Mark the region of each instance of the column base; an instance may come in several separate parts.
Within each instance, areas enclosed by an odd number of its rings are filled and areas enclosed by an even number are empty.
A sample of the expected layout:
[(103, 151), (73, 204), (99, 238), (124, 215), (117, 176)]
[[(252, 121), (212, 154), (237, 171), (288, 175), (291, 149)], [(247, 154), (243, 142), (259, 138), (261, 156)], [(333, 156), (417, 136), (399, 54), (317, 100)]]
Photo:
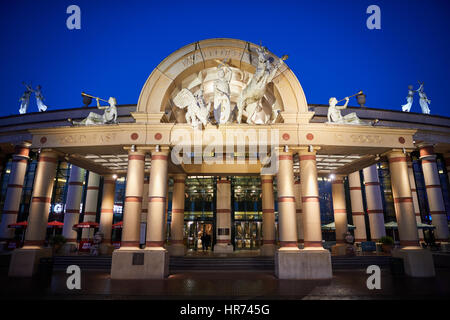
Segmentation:
[(274, 256), (276, 252), (277, 248), (278, 247), (274, 244), (263, 244), (260, 249), (260, 255), (263, 256)]
[(185, 244), (169, 244), (171, 245), (167, 245), (166, 248), (169, 254), (169, 256), (183, 256), (185, 255), (187, 250), (186, 249), (184, 245)]
[(77, 253), (77, 249), (78, 249), (77, 243), (71, 242), (67, 243), (65, 243), (56, 254), (59, 255), (73, 255)]
[(407, 247), (400, 249), (395, 249), (391, 252), (393, 257), (402, 258), (405, 272), (408, 276), (415, 277), (435, 277), (435, 271), (433, 259), (432, 254), (430, 251), (422, 249), (418, 247)]
[(161, 247), (157, 247), (153, 248), (140, 249), (132, 248), (128, 249), (126, 248), (122, 248), (114, 251), (112, 255), (111, 275), (111, 279), (163, 279), (167, 277), (169, 273), (169, 256), (168, 251)]
[(102, 255), (112, 255), (113, 251), (115, 250), (115, 248), (112, 244), (108, 243), (101, 243), (99, 246), (99, 254)]
[(25, 248), (15, 249), (12, 254), (10, 263), (9, 268), (8, 277), (32, 277), (37, 272), (39, 263), (41, 258), (48, 257), (52, 256), (52, 248), (32, 247), (23, 247)]
[(331, 256), (329, 251), (325, 249), (305, 249), (303, 250), (278, 250), (275, 255), (275, 275), (280, 279), (297, 279), (301, 280), (322, 279), (332, 279), (332, 273)]
[(230, 244), (217, 243), (214, 247), (214, 250), (212, 250), (216, 253), (232, 253), (233, 251), (233, 246)]
[(331, 247), (331, 254), (339, 256), (346, 255), (347, 247), (347, 245), (345, 244), (340, 243), (332, 246)]

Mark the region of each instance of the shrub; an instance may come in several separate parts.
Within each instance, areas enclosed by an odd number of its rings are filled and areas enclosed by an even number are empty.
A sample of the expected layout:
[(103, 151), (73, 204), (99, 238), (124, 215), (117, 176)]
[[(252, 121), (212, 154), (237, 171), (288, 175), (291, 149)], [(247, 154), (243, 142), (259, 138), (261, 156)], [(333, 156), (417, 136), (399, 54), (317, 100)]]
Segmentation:
[(53, 245), (63, 244), (67, 241), (65, 237), (61, 235), (53, 235), (49, 240), (50, 245), (55, 246)]
[(380, 240), (381, 243), (385, 245), (393, 245), (394, 243), (394, 241), (392, 237), (388, 236), (383, 236)]

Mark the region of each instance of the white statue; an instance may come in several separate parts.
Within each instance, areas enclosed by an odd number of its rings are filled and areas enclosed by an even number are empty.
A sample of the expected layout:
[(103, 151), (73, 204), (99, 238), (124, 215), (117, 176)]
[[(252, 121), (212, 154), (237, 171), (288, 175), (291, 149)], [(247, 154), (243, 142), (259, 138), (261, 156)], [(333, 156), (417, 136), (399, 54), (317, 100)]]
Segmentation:
[(404, 105), (402, 105), (402, 111), (405, 112), (410, 112), (411, 107), (413, 103), (413, 98), (414, 94), (413, 87), (414, 86), (410, 85), (408, 87), (408, 94), (407, 99), (406, 97), (407, 103)]
[(237, 104), (238, 111), (237, 122), (241, 123), (243, 112), (247, 113), (247, 123), (254, 123), (252, 119), (254, 119), (254, 113), (260, 111), (258, 103), (259, 104), (265, 93), (267, 85), (272, 81), (277, 71), (287, 58), (285, 54), (276, 64), (272, 63), (273, 59), (268, 53), (267, 49), (264, 47), (260, 47), (256, 49), (258, 56), (258, 64), (255, 73), (244, 89), (242, 91)]
[(208, 106), (205, 106), (205, 102), (203, 98), (203, 91), (204, 90), (200, 89), (193, 94), (190, 90), (184, 88), (173, 98), (173, 102), (178, 108), (183, 109), (187, 107), (186, 116), (185, 114), (186, 121), (192, 125), (192, 127), (197, 128), (201, 124), (206, 125), (209, 119), (209, 115), (211, 108), (211, 103), (208, 103)]
[(346, 124), (364, 124), (358, 117), (355, 112), (342, 116), (341, 111), (342, 110), (346, 109), (349, 101), (349, 97), (345, 97), (346, 103), (342, 106), (335, 106), (338, 102), (336, 98), (332, 96), (329, 100), (329, 106), (327, 115), (328, 121), (329, 123)]
[(229, 86), (232, 76), (232, 71), (229, 65), (224, 60), (223, 62), (216, 60), (219, 64), (217, 68), (217, 72), (218, 78), (214, 83), (214, 116), (217, 123), (222, 124), (229, 122), (231, 113), (230, 84)]
[(36, 88), (35, 92), (36, 100), (39, 111), (39, 112), (43, 112), (47, 110), (47, 106), (43, 103), (44, 98), (42, 94), (41, 87), (39, 84)]
[(421, 84), (419, 81), (420, 86), (417, 91), (419, 95), (420, 99), (419, 101), (422, 111), (423, 114), (430, 114), (429, 104), (432, 102), (427, 98), (427, 97), (424, 91), (423, 90), (424, 83), (422, 82)]
[(28, 84), (23, 83), (26, 88), (26, 89), (22, 96), (19, 100), (21, 103), (19, 111), (20, 114), (25, 114), (27, 111), (29, 104), (31, 95), (33, 91), (31, 85), (26, 85)]
[(96, 98), (97, 102), (97, 108), (101, 110), (105, 110), (103, 114), (98, 114), (91, 111), (88, 116), (84, 120), (80, 121), (72, 121), (70, 118), (69, 121), (76, 125), (84, 125), (105, 124), (109, 124), (113, 123), (113, 124), (117, 123), (117, 110), (116, 106), (117, 102), (113, 96), (108, 99), (109, 106), (100, 106), (99, 99), (100, 98)]

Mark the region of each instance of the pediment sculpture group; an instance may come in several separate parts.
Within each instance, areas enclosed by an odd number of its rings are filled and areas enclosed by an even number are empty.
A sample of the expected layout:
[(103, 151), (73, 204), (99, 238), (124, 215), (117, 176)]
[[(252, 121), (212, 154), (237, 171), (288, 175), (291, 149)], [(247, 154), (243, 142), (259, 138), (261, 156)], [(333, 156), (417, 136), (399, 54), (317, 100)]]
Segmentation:
[[(276, 61), (273, 57), (269, 55), (267, 48), (261, 46), (256, 48), (258, 56), (258, 61), (255, 72), (241, 92), (236, 103), (233, 107), (231, 100), (230, 84), (232, 77), (232, 69), (226, 60), (222, 61), (216, 60), (218, 64), (217, 69), (217, 78), (214, 82), (214, 98), (207, 105), (204, 99), (202, 87), (193, 93), (189, 89), (184, 88), (172, 99), (175, 106), (181, 109), (186, 109), (185, 119), (193, 128), (198, 128), (208, 123), (225, 124), (234, 122), (241, 123), (244, 115), (246, 118), (246, 123), (251, 124), (266, 124), (273, 123), (276, 119), (280, 111), (275, 105), (272, 105), (272, 113), (268, 113), (263, 109), (262, 100), (266, 92), (267, 86), (274, 78), (277, 72), (288, 57), (284, 56)], [(213, 106), (214, 120), (210, 119), (210, 111)]]

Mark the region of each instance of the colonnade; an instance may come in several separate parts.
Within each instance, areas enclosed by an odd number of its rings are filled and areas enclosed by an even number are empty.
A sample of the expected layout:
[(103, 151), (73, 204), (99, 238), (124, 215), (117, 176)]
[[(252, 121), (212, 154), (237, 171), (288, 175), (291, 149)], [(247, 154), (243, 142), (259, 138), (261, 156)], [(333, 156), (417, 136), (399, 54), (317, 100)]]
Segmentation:
[[(293, 150), (279, 149), (279, 169), (276, 175), (278, 190), (280, 251), (310, 250), (322, 249), (322, 237), (316, 163), (316, 151), (308, 148)], [(152, 162), (150, 180), (146, 182), (144, 171), (145, 158), (148, 151), (129, 149), (127, 180), (124, 208), (121, 251), (140, 251), (140, 225), (142, 221), (147, 221), (146, 248), (163, 251), (165, 242), (168, 168), (168, 148), (151, 151)], [(393, 150), (386, 154), (389, 161), (392, 188), (400, 238), (401, 247), (419, 247), (420, 236), (417, 230), (418, 214), (417, 195), (413, 184), (414, 178), (405, 153), (400, 150)], [(45, 149), (40, 152), (36, 170), (27, 228), (23, 250), (37, 250), (43, 247), (57, 162), (59, 155), (54, 151)], [(436, 229), (436, 239), (445, 243), (448, 238), (448, 230), (441, 188), (435, 161), (436, 156), (432, 147), (424, 145), (420, 152), (430, 209)], [(9, 180), (0, 231), (2, 238), (11, 238), (7, 225), (15, 222), (19, 209), (21, 194), (29, 153), (28, 145), (19, 145), (13, 157), (13, 163)], [(381, 194), (376, 165), (363, 169), (370, 234), (374, 241), (385, 235)], [(215, 250), (225, 252), (232, 251), (231, 240), (231, 197), (230, 181), (221, 178), (218, 182), (217, 211), (217, 243)], [(68, 245), (74, 245), (76, 238), (72, 228), (79, 218), (84, 169), (72, 166), (69, 182), (68, 197), (66, 202), (63, 234), (68, 240)], [(170, 249), (173, 255), (184, 255), (183, 239), (185, 174), (174, 175), (174, 185)], [(273, 190), (273, 175), (261, 175), (263, 216), (263, 239), (262, 254), (271, 255), (275, 253), (275, 224)], [(111, 228), (113, 216), (115, 181), (112, 176), (104, 176), (100, 221), (100, 231), (104, 236), (101, 253), (112, 253)], [(348, 175), (353, 222), (356, 227), (355, 234), (357, 243), (367, 239), (359, 171)], [(333, 205), (335, 220), (337, 247), (344, 242), (344, 236), (347, 231), (347, 209), (342, 175), (337, 175), (332, 184)], [(99, 175), (89, 172), (84, 218), (85, 222), (94, 221), (99, 190)], [(293, 168), (293, 153), (298, 153), (300, 164), (300, 175), (295, 179)], [(82, 238), (92, 237), (84, 230)]]

